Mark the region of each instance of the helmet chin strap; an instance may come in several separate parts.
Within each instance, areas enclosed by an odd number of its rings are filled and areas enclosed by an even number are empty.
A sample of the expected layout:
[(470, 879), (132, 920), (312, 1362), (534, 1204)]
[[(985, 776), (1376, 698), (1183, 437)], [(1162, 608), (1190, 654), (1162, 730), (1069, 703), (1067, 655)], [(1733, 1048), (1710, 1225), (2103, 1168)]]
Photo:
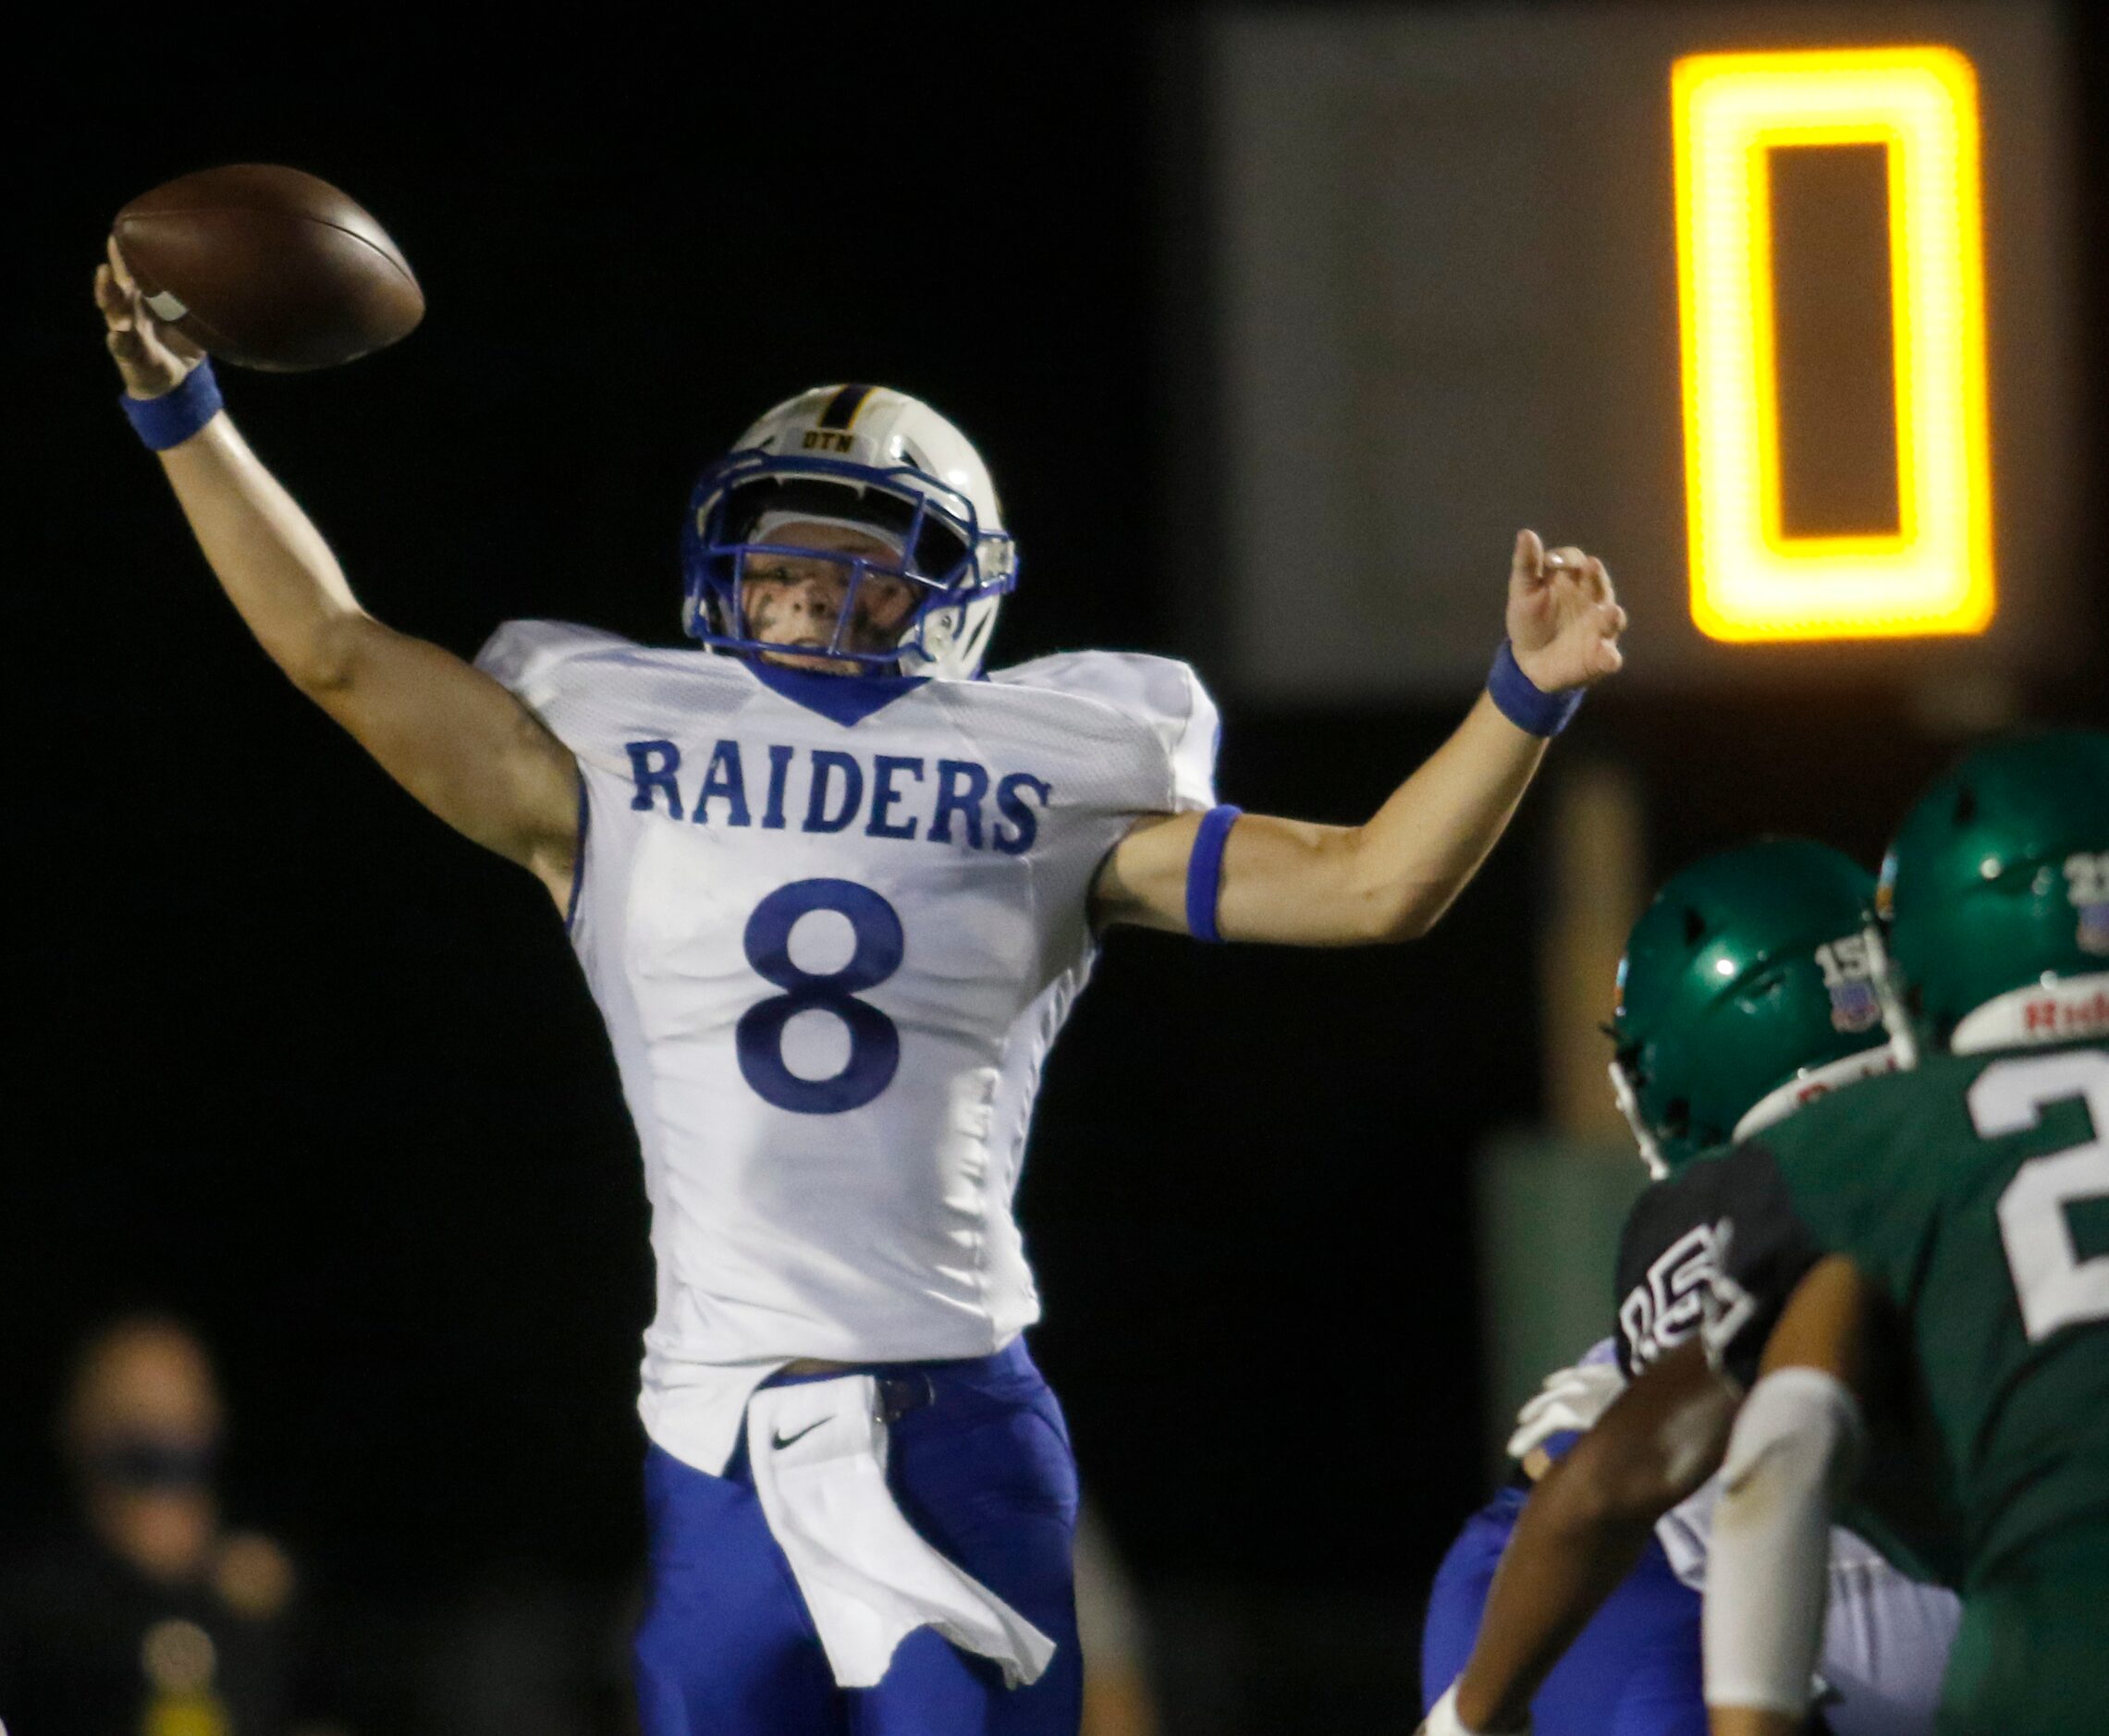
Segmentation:
[(1897, 1071), (1916, 1069), (1919, 1057), (1918, 1035), (1905, 1002), (1880, 924), (1870, 923), (1863, 931), (1884, 1029), (1890, 1033)]
[(1625, 1070), (1614, 1058), (1608, 1066), (1615, 1102), (1632, 1131), (1644, 1165), (1652, 1180), (1661, 1180), (1670, 1174), (1670, 1166), (1663, 1156), (1658, 1141), (1642, 1116), (1637, 1094)]

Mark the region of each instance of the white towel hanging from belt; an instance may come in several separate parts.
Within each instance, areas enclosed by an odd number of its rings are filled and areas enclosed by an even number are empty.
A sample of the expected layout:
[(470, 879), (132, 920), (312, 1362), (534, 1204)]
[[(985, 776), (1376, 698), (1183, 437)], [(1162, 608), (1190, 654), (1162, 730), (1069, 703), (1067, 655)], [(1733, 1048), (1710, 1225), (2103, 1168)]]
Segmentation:
[(867, 1375), (759, 1388), (748, 1403), (747, 1445), (754, 1481), (768, 1526), (790, 1563), (840, 1686), (867, 1688), (880, 1681), (900, 1642), (920, 1626), (932, 1626), (955, 1645), (999, 1662), (1011, 1687), (1037, 1681), (1055, 1652), (1055, 1644), (995, 1594), (953, 1565), (915, 1532), (899, 1510), (886, 1483), (887, 1426), (879, 1412), (879, 1382)]

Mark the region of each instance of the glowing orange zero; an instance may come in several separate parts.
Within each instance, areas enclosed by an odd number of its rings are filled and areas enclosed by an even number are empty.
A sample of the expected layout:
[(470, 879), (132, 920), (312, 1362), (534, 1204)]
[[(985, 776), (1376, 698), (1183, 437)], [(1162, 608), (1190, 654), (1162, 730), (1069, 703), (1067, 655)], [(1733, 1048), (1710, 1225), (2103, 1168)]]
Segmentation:
[[(1686, 488), (1693, 619), (1711, 638), (1746, 642), (1981, 632), (1994, 613), (1976, 82), (1968, 61), (1947, 47), (1902, 47), (1695, 55), (1675, 62), (1673, 87)], [(1898, 507), (1895, 527), (1858, 534), (1791, 537), (1784, 532), (1771, 231), (1770, 153), (1780, 146), (1875, 144), (1887, 149)]]

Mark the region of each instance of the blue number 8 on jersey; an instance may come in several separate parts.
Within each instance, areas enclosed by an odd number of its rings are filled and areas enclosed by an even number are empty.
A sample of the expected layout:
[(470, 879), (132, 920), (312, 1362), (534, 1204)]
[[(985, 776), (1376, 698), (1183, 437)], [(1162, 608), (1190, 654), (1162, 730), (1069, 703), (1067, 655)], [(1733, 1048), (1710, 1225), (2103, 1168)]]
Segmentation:
[[(738, 1020), (735, 1039), (740, 1073), (759, 1096), (779, 1108), (801, 1114), (838, 1114), (862, 1107), (883, 1093), (895, 1076), (900, 1062), (900, 1034), (892, 1020), (855, 995), (881, 984), (900, 968), (904, 953), (904, 935), (898, 912), (870, 887), (842, 879), (811, 878), (786, 885), (761, 900), (745, 926), (743, 945), (748, 961), (758, 974), (785, 992), (759, 1001)], [(848, 1062), (835, 1077), (815, 1081), (798, 1077), (784, 1065), (782, 1038), (790, 1019), (807, 1010), (823, 1010), (841, 1020), (851, 1038)], [(856, 942), (851, 960), (835, 972), (803, 972), (790, 957), (791, 934), (801, 917), (821, 910), (838, 912), (849, 920)]]

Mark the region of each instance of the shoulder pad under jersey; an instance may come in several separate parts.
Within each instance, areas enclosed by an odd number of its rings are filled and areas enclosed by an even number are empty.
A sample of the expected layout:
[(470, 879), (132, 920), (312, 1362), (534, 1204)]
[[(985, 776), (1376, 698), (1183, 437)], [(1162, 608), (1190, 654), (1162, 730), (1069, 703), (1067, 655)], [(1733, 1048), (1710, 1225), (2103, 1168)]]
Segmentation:
[(1093, 651), (1058, 654), (990, 673), (988, 679), (996, 685), (1052, 691), (1095, 700), (1144, 722), (1159, 738), (1171, 766), (1174, 811), (1202, 810), (1215, 805), (1214, 770), (1220, 732), (1220, 712), (1196, 672), (1184, 662), (1139, 653)]

